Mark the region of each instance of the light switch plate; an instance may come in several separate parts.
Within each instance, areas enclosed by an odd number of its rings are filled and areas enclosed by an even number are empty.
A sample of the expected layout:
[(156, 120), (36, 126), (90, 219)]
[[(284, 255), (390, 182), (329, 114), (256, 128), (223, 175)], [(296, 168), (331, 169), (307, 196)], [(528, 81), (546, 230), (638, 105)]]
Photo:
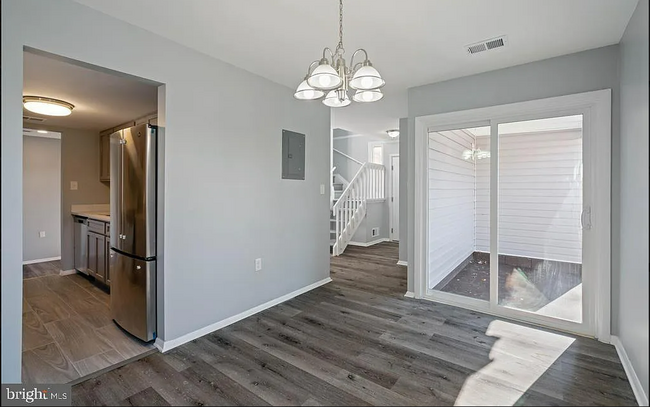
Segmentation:
[(255, 271), (261, 271), (262, 269), (262, 260), (261, 258), (257, 258), (255, 261)]
[(46, 232), (44, 231), (40, 231), (39, 233), (39, 237), (42, 238), (46, 237)]
[(325, 194), (325, 186), (324, 184), (320, 184), (320, 194), (323, 195)]
[(70, 184), (70, 190), (78, 190), (78, 182), (76, 181), (71, 181)]

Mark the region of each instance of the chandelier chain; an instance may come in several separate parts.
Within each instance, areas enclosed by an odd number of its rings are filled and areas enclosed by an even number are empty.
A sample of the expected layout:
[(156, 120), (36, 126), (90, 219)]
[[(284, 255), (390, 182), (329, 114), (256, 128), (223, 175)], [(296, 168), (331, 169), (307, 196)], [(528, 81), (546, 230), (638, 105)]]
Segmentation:
[(343, 0), (339, 0), (339, 42), (336, 49), (339, 50), (339, 49), (343, 49)]

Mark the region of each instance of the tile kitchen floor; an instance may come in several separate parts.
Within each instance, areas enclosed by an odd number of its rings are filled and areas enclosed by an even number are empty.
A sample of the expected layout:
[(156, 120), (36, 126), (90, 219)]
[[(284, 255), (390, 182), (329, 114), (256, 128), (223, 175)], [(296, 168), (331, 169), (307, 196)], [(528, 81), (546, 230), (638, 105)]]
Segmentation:
[(44, 271), (61, 267), (49, 262), (25, 267), (43, 271), (43, 276), (33, 277), (34, 273), (29, 270), (24, 272), (23, 289), (23, 326), (22, 379), (23, 383), (44, 383), (51, 384), (72, 382), (108, 367), (153, 351), (153, 344), (142, 342), (123, 331), (111, 320), (109, 306), (109, 294), (97, 286), (89, 279), (79, 274), (62, 276)]

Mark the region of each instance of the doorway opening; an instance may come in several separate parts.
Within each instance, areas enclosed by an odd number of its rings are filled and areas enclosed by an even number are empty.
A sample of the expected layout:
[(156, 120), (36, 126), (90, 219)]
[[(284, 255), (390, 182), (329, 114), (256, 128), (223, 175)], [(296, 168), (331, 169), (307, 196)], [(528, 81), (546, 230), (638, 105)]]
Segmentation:
[[(120, 184), (111, 173), (111, 136), (122, 130), (136, 127), (157, 128), (158, 119), (164, 112), (164, 85), (25, 47), (23, 60), (24, 74), (23, 95), (62, 100), (72, 105), (72, 112), (64, 116), (49, 115), (23, 107), (23, 125), (25, 129), (23, 166), (24, 204), (23, 256), (26, 263), (23, 268), (23, 328), (22, 383), (74, 383), (89, 375), (155, 351), (151, 338), (140, 339), (134, 331), (116, 323), (115, 306), (116, 281), (120, 275), (111, 261), (116, 234), (113, 219), (117, 210), (110, 197)], [(38, 151), (32, 146), (57, 143), (58, 159), (36, 159)], [(164, 168), (164, 143), (160, 136), (158, 150), (153, 151), (155, 169)], [(57, 255), (33, 254), (48, 240)], [(153, 199), (153, 226), (164, 215)], [(162, 275), (158, 282), (151, 280), (155, 291), (161, 291)], [(163, 230), (154, 227), (152, 231), (161, 240)], [(158, 300), (153, 296), (153, 310)], [(160, 256), (162, 243), (157, 249)], [(157, 195), (165, 193), (159, 188)]]

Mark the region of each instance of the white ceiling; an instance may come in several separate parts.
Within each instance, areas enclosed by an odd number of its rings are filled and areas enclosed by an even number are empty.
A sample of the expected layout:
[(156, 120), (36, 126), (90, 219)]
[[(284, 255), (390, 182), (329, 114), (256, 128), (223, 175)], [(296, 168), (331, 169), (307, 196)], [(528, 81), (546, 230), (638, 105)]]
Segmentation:
[[(71, 115), (64, 117), (43, 116), (23, 109), (23, 115), (47, 119), (41, 124), (46, 125), (89, 130), (103, 130), (148, 114), (157, 110), (157, 86), (143, 82), (135, 78), (120, 76), (76, 65), (57, 59), (25, 52), (24, 57), (24, 74), (23, 95), (31, 95), (49, 97), (64, 100), (75, 105)], [(26, 127), (39, 127), (33, 123), (25, 123)]]
[[(478, 73), (618, 43), (635, 8), (638, 0), (349, 0), (344, 3), (344, 43), (349, 54), (358, 47), (364, 47), (387, 82), (384, 100), (364, 107), (354, 103), (346, 109), (334, 109), (333, 126), (364, 133), (378, 133), (397, 126), (397, 119), (406, 116), (406, 88)], [(177, 42), (292, 88), (302, 80), (310, 62), (320, 57), (323, 46), (335, 47), (338, 40), (338, 2), (334, 0), (183, 0), (76, 0), (81, 3)], [(504, 34), (508, 36), (508, 45), (504, 48), (469, 56), (463, 46)]]

